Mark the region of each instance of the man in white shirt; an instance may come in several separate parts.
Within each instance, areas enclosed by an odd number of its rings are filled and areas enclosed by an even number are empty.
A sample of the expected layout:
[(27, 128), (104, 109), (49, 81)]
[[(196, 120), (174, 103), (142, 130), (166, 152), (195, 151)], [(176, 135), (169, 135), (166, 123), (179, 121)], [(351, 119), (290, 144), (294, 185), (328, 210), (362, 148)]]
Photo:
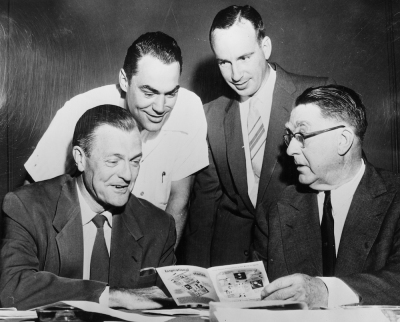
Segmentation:
[(300, 185), (287, 187), (278, 202), (269, 213), (267, 231), (256, 230), (256, 258), (264, 260), (271, 283), (264, 288), (262, 296), (265, 300), (284, 299), (304, 301), (311, 307), (335, 307), (341, 305), (358, 303), (368, 305), (398, 305), (400, 297), (400, 176), (385, 170), (375, 168), (362, 158), (362, 144), (367, 127), (365, 108), (358, 94), (346, 87), (334, 85), (309, 88), (298, 97), (286, 128), (287, 133), (284, 137), (288, 155), (293, 156), (299, 175)]
[[(215, 17), (210, 30), (210, 42), (222, 75), (226, 82), (232, 90), (228, 96), (224, 95), (204, 106), (207, 120), (210, 166), (199, 172), (195, 181), (185, 237), (185, 263), (206, 267), (245, 262), (250, 260), (253, 238), (254, 225), (266, 226), (265, 212), (286, 186), (294, 181), (291, 175), (295, 170), (283, 150), (282, 138), (284, 125), (289, 117), (290, 110), (296, 97), (308, 87), (333, 83), (328, 78), (297, 75), (288, 73), (276, 64), (268, 62), (272, 49), (271, 40), (266, 34), (261, 16), (255, 9), (249, 6), (231, 6), (220, 11)], [(255, 124), (257, 118), (262, 121)]]
[(119, 74), (119, 85), (111, 85), (100, 87), (74, 97), (59, 110), (31, 156), (25, 164), (26, 169), (34, 181), (46, 180), (65, 173), (74, 174), (75, 168), (71, 151), (72, 147), (71, 142), (74, 127), (78, 119), (86, 110), (102, 104), (113, 104), (129, 110), (137, 121), (142, 139), (143, 153), (139, 174), (133, 192), (135, 196), (145, 199), (174, 216), (179, 240), (186, 219), (188, 198), (191, 190), (194, 173), (208, 165), (206, 134), (206, 122), (201, 101), (197, 95), (179, 86), (179, 81), (182, 68), (181, 50), (175, 40), (162, 32), (150, 32), (139, 37), (129, 48), (123, 66)]
[(163, 286), (154, 268), (175, 264), (174, 248), (176, 237), (174, 218), (144, 199), (137, 198), (130, 193), (134, 187), (142, 157), (141, 140), (137, 124), (131, 113), (115, 105), (102, 105), (86, 111), (77, 123), (73, 137), (73, 157), (80, 173), (74, 178), (66, 174), (58, 177), (24, 186), (6, 195), (3, 205), (2, 232), (1, 240), (0, 295), (1, 306), (28, 309), (65, 300), (83, 300), (97, 302), (105, 306), (135, 309), (161, 307), (158, 301), (167, 298), (159, 288)]

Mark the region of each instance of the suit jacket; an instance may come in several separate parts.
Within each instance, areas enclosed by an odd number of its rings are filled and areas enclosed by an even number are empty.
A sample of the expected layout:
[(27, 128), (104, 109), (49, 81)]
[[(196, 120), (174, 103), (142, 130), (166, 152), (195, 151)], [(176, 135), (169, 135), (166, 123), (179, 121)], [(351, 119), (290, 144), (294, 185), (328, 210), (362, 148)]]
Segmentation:
[[(400, 305), (400, 176), (384, 170), (375, 169), (372, 165), (367, 164), (366, 170), (355, 192), (344, 226), (339, 246), (335, 270), (335, 276), (343, 280), (354, 292), (360, 296), (361, 304)], [(269, 279), (274, 280), (280, 277), (295, 273), (301, 273), (313, 276), (322, 276), (322, 254), (320, 224), (316, 192), (295, 186), (290, 186), (284, 192), (277, 205), (273, 207), (269, 215), (269, 223), (268, 236), (256, 251), (259, 258), (264, 260)]]
[[(83, 229), (75, 179), (64, 175), (50, 180), (28, 185), (6, 195), (3, 205), (1, 259), (0, 299), (2, 306), (14, 306), (20, 309), (27, 309), (63, 300), (77, 300), (98, 301), (107, 284), (102, 282), (83, 279)], [(113, 222), (111, 242), (109, 283), (110, 287), (136, 288), (152, 286), (160, 283), (155, 274), (143, 277), (138, 276), (141, 268), (174, 265), (175, 224), (172, 217), (148, 202), (131, 195), (128, 202), (120, 212), (113, 215)]]
[(230, 98), (223, 96), (205, 105), (205, 112), (208, 124), (209, 166), (197, 174), (183, 243), (184, 247), (184, 261), (188, 264), (206, 267), (244, 262), (249, 261), (253, 239), (253, 229), (256, 217), (256, 225), (266, 226), (266, 219), (264, 215), (272, 202), (277, 198), (285, 187), (296, 180), (297, 175), (293, 166), (293, 161), (285, 154), (286, 148), (283, 143), (284, 125), (289, 119), (291, 109), (295, 99), (308, 87), (332, 83), (330, 79), (291, 74), (285, 71), (277, 65), (271, 64), (277, 73), (276, 83), (274, 88), (272, 105), (261, 174), (256, 207), (253, 206), (248, 195), (245, 156), (244, 151), (238, 98)]

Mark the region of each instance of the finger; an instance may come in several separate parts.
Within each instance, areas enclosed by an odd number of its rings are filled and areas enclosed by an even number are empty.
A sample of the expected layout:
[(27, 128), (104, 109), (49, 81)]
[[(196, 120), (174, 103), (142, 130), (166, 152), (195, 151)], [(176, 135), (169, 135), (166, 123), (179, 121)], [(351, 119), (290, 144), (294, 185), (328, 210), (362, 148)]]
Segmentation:
[(278, 290), (292, 286), (294, 282), (294, 277), (292, 276), (284, 276), (286, 277), (282, 277), (275, 280), (264, 288), (261, 294), (262, 298), (270, 295)]
[(269, 295), (265, 298), (262, 300), (285, 300), (292, 299), (296, 296), (295, 291), (292, 287), (290, 287), (286, 288), (280, 289), (276, 291)]

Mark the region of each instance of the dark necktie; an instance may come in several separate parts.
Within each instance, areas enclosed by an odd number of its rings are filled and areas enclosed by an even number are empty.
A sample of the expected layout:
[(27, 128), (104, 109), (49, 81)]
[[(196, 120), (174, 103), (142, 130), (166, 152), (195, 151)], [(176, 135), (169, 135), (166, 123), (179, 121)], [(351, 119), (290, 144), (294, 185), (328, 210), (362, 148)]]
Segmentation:
[(323, 268), (323, 276), (334, 276), (334, 272), (336, 260), (335, 242), (334, 229), (334, 220), (332, 214), (331, 195), (331, 191), (325, 191), (325, 198), (323, 208), (323, 213), (321, 225), (322, 248)]
[(108, 283), (109, 267), (109, 255), (106, 244), (104, 235), (104, 231), (103, 227), (106, 220), (105, 215), (97, 214), (92, 220), (97, 227), (97, 231), (95, 240), (92, 252), (90, 268), (90, 279), (104, 282)]

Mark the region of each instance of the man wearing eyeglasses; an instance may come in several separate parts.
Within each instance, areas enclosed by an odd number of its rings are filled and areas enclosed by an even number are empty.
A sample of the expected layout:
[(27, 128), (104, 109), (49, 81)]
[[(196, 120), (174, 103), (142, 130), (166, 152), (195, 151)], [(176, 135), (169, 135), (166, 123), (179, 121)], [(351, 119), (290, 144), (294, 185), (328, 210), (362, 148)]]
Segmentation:
[(262, 232), (256, 229), (256, 256), (264, 260), (271, 283), (263, 290), (262, 297), (267, 300), (286, 299), (304, 301), (311, 307), (333, 307), (346, 304), (383, 305), (398, 305), (400, 297), (400, 175), (374, 167), (362, 158), (362, 145), (367, 126), (365, 108), (358, 94), (346, 87), (334, 85), (309, 88), (298, 97), (286, 128), (287, 134), (283, 136), (287, 146), (287, 154), (293, 157), (299, 174), (299, 185), (287, 187), (276, 205), (271, 209), (268, 219), (268, 230)]

